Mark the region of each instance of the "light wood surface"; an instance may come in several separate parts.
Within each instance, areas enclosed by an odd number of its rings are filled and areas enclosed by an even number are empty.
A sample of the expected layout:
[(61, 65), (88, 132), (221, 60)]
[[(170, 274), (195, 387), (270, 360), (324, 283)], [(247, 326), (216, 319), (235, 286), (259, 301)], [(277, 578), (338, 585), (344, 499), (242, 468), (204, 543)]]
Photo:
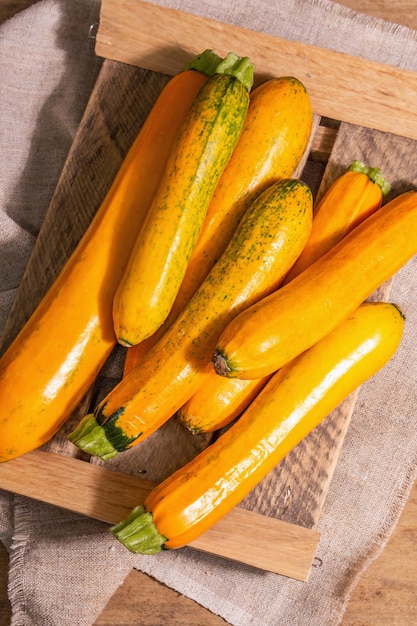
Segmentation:
[[(157, 6), (148, 2), (127, 4), (122, 0), (102, 0), (100, 23), (97, 34), (96, 51), (100, 56), (154, 71), (175, 74), (183, 68), (188, 60), (200, 52), (201, 41), (208, 41), (220, 56), (225, 56), (230, 49), (240, 56), (247, 56), (255, 62), (257, 80), (262, 81), (273, 76), (295, 75), (305, 86), (309, 94), (314, 112), (326, 117), (388, 132), (393, 132), (392, 120), (395, 116), (395, 133), (406, 137), (417, 138), (417, 111), (414, 105), (417, 88), (417, 75), (413, 72), (399, 71), (382, 64), (370, 61), (358, 63), (355, 57), (233, 26), (186, 13)], [(367, 87), (366, 107), (363, 104), (365, 83)], [(139, 28), (132, 28), (132, 23), (137, 24)]]
[[(368, 570), (361, 580), (352, 597), (342, 626), (358, 626), (385, 625), (408, 626), (414, 622), (417, 611), (417, 602), (415, 598), (415, 583), (417, 568), (415, 561), (417, 542), (417, 490), (414, 489), (392, 538), (382, 555)], [(132, 571), (122, 588), (116, 593), (97, 622), (97, 626), (119, 626), (131, 624), (159, 624), (166, 622), (175, 626), (181, 624), (225, 624), (223, 620), (211, 614), (193, 602), (164, 587), (141, 573)], [(364, 3), (353, 1), (342, 4), (363, 10), (372, 14), (379, 14), (399, 23), (411, 24), (407, 19), (413, 20), (413, 12), (410, 2), (380, 2)], [(0, 571), (3, 578), (0, 587), (0, 623), (9, 624), (7, 602), (5, 591), (7, 564), (7, 557), (3, 549), (0, 553)], [(150, 594), (153, 598), (152, 608), (147, 608)], [(16, 3), (20, 9), (30, 1)], [(9, 10), (12, 3), (6, 2)]]

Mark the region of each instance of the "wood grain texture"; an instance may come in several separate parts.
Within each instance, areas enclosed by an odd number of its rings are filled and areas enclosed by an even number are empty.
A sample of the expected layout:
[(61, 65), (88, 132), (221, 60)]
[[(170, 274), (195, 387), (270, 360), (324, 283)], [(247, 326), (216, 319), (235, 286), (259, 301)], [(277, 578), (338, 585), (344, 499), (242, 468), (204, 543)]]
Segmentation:
[[(144, 2), (127, 3), (122, 0), (103, 0), (96, 44), (97, 55), (160, 72), (174, 74), (183, 69), (189, 59), (201, 51), (201, 42), (210, 42), (210, 47), (223, 57), (231, 50), (242, 56), (249, 56), (256, 66), (256, 80), (262, 80), (275, 75), (294, 75), (301, 80), (309, 92), (314, 112), (320, 115), (380, 130), (392, 131), (392, 118), (396, 119), (396, 134), (417, 139), (417, 111), (414, 105), (417, 88), (417, 74), (392, 68), (377, 62), (373, 62), (309, 45), (277, 38), (272, 36)], [(363, 106), (364, 85), (366, 85), (366, 106)], [(136, 26), (133, 30), (132, 21)]]
[(161, 584), (151, 577), (141, 573), (136, 570), (132, 570), (125, 580), (120, 590), (111, 598), (104, 611), (95, 622), (93, 626), (161, 626), (165, 624), (169, 626), (224, 626), (229, 623), (199, 605), (192, 600), (180, 594), (174, 590)]
[[(155, 484), (139, 477), (118, 472), (77, 459), (38, 450), (6, 463), (0, 464), (0, 486), (4, 489), (73, 511), (110, 524), (117, 523), (126, 517), (135, 506), (142, 504)], [(244, 509), (234, 509), (204, 534), (188, 545), (192, 548), (241, 562), (303, 581), (308, 579), (319, 541), (319, 532)]]

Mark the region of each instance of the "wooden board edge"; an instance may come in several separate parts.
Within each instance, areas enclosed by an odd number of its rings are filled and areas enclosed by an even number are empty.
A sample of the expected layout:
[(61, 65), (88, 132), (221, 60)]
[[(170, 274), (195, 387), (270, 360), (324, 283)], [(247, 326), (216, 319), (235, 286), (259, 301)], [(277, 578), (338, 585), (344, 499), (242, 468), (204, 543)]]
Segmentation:
[(202, 51), (202, 47), (212, 47), (219, 55), (224, 55), (231, 50), (240, 56), (248, 56), (255, 62), (257, 79), (262, 80), (279, 75), (294, 75), (304, 84), (310, 95), (314, 112), (319, 115), (412, 138), (417, 140), (417, 110), (415, 106), (415, 95), (417, 91), (417, 73), (388, 66), (384, 64), (298, 42), (285, 40), (274, 36), (157, 5), (147, 2), (126, 3), (121, 0), (103, 0), (95, 45), (96, 55), (162, 73), (172, 75), (182, 70), (190, 58)]
[[(137, 505), (142, 503), (155, 484), (144, 479), (114, 471), (102, 466), (91, 464), (82, 460), (40, 450), (36, 450), (13, 460), (0, 464), (0, 488), (95, 519), (111, 524), (119, 523)], [(321, 536), (316, 530), (305, 528), (237, 507), (195, 541), (189, 547), (302, 581), (307, 582)]]

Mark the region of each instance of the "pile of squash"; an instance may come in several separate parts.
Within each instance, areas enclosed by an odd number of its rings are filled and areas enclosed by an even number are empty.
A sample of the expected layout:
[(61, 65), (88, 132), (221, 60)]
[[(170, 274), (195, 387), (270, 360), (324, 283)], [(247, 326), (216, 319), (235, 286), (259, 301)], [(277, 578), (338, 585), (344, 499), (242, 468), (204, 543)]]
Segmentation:
[[(248, 58), (230, 54), (222, 59), (207, 49), (167, 83), (136, 139), (92, 223), (46, 296), (0, 360), (0, 463), (37, 448), (50, 439), (77, 406), (118, 342), (128, 348), (122, 379), (68, 437), (76, 446), (105, 460), (139, 443), (174, 415), (191, 433), (224, 430), (206, 449), (155, 488), (146, 500), (111, 532), (132, 551), (148, 554), (188, 544), (230, 510), (303, 438), (349, 394), (388, 362), (401, 342), (405, 314), (393, 303), (366, 301), (373, 292), (417, 253), (417, 241), (408, 234), (417, 228), (417, 193), (411, 190), (383, 204), (389, 186), (379, 169), (356, 162), (333, 183), (316, 207), (308, 184), (292, 176), (309, 146), (313, 118), (309, 95), (300, 81), (290, 76), (268, 79), (253, 89), (254, 66)], [(23, 370), (27, 372), (23, 395), (18, 382)]]

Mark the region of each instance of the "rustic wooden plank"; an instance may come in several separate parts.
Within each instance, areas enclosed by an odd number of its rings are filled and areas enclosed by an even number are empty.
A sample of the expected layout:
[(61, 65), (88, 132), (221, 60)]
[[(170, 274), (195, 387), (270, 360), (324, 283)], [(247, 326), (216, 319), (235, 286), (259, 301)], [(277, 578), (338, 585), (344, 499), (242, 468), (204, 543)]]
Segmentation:
[(337, 129), (321, 125), (316, 128), (313, 138), (311, 147), (310, 158), (314, 160), (319, 160), (327, 162), (334, 145), (337, 134)]
[(297, 42), (289, 41), (262, 33), (141, 1), (127, 3), (123, 0), (103, 0), (96, 42), (96, 51), (98, 55), (160, 72), (173, 74), (181, 70), (191, 58), (205, 48), (211, 48), (223, 56), (231, 50), (239, 55), (249, 56), (256, 65), (257, 80), (279, 75), (294, 75), (304, 83), (310, 94), (315, 113), (332, 118), (417, 139), (417, 110), (415, 103), (417, 88), (417, 74), (348, 55)]
[[(151, 481), (91, 464), (81, 460), (38, 450), (0, 465), (0, 488), (4, 489), (73, 511), (107, 523), (114, 524), (125, 518), (135, 506), (142, 503), (154, 485)], [(304, 581), (308, 579), (320, 536), (318, 532), (241, 509), (234, 509), (214, 526), (188, 546), (192, 548), (232, 559), (253, 566)]]
[(198, 539), (189, 544), (192, 547), (235, 560), (263, 569), (288, 576), (297, 580), (307, 581), (318, 545), (320, 536), (317, 531), (309, 529), (251, 511), (240, 508), (235, 508)]
[[(172, 626), (229, 626), (229, 623), (189, 598), (138, 570), (132, 569), (95, 622), (93, 626), (158, 626), (165, 624)], [(118, 601), (122, 596), (122, 602)]]
[(0, 484), (3, 489), (26, 496), (112, 524), (116, 523), (128, 515), (137, 504), (141, 504), (154, 485), (149, 481), (94, 465), (81, 460), (50, 452), (37, 450), (0, 465)]

